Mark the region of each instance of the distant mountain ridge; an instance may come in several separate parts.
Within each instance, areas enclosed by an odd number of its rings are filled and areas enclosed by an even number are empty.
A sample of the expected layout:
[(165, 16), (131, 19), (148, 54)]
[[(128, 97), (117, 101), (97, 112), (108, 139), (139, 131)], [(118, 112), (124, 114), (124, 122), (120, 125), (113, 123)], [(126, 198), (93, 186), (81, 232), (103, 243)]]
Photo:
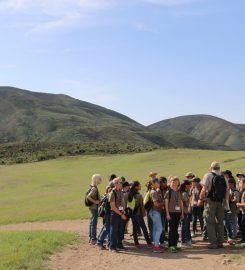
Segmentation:
[(125, 142), (135, 144), (152, 144), (169, 146), (168, 142), (154, 134), (154, 132), (126, 116), (105, 108), (86, 102), (75, 99), (65, 95), (60, 95), (40, 93), (23, 90), (11, 87), (0, 87), (0, 143), (24, 143), (28, 142), (69, 143), (92, 142), (102, 141), (109, 142)]
[(55, 143), (59, 144), (68, 143), (100, 142), (113, 143), (128, 143), (140, 145), (150, 145), (173, 148), (174, 147), (209, 149), (245, 150), (245, 124), (234, 124), (219, 118), (207, 115), (197, 115), (183, 116), (165, 120), (159, 122), (146, 127), (140, 124), (128, 117), (119, 113), (94, 104), (78, 100), (65, 95), (50, 94), (33, 92), (12, 87), (0, 87), (0, 144), (13, 143)]
[(216, 148), (223, 148), (235, 150), (245, 150), (245, 124), (235, 124), (219, 118), (214, 116), (206, 115), (190, 115), (188, 116), (182, 116), (174, 118), (161, 121), (151, 125), (149, 127), (154, 130), (160, 136), (171, 143), (176, 146), (181, 146), (182, 141), (190, 141), (190, 143), (195, 143), (196, 140), (205, 144), (211, 145)]

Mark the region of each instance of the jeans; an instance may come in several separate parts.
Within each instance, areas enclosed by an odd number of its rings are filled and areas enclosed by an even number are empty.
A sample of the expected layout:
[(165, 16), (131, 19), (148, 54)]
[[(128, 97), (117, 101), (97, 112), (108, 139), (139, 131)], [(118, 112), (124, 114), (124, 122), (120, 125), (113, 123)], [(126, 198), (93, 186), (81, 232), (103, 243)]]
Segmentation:
[(171, 218), (169, 222), (169, 238), (168, 236), (169, 247), (173, 246), (176, 247), (177, 247), (178, 239), (179, 239), (178, 228), (179, 227), (181, 214), (180, 213), (176, 213), (172, 212), (171, 214), (170, 212), (170, 218)]
[(145, 241), (146, 239), (147, 244), (151, 244), (151, 241), (144, 221), (143, 216), (139, 215), (136, 214), (135, 216), (133, 213), (132, 217), (133, 229), (133, 234), (135, 246), (139, 244), (138, 239), (138, 232), (141, 227), (142, 230), (144, 235)]
[(110, 214), (108, 215), (106, 215), (104, 219), (104, 224), (100, 232), (98, 237), (97, 244), (102, 246), (104, 243), (106, 237), (108, 238), (108, 242), (107, 244), (109, 247), (110, 243)]
[(236, 220), (236, 214), (227, 212), (225, 212), (224, 224), (225, 228), (226, 235), (231, 239), (235, 239), (237, 235)]
[(111, 250), (114, 250), (120, 247), (122, 247), (122, 242), (124, 230), (123, 225), (122, 219), (119, 215), (112, 211), (111, 210), (110, 221), (110, 244), (109, 246)]
[(190, 224), (190, 218), (187, 212), (185, 215), (184, 213), (184, 218), (181, 222), (181, 241), (182, 243), (186, 243), (191, 241)]
[(161, 233), (162, 233), (162, 228), (161, 213), (152, 209), (151, 209), (149, 213), (150, 216), (152, 220), (153, 224), (153, 238), (154, 246), (159, 246)]
[(98, 239), (96, 237), (97, 229), (98, 214), (98, 210), (96, 209), (90, 209), (90, 218), (89, 235), (90, 241), (94, 241)]
[(196, 232), (197, 224), (197, 220), (199, 219), (201, 230), (202, 232), (203, 230), (204, 223), (203, 218), (203, 214), (204, 208), (202, 207), (193, 207), (192, 210), (193, 220), (192, 227), (192, 231), (195, 232)]

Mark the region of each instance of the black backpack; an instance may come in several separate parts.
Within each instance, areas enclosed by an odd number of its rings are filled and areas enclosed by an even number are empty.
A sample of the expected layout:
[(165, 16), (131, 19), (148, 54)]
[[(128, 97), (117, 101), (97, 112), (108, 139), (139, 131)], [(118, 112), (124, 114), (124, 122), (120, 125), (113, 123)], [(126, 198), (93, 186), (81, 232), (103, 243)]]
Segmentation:
[(225, 197), (225, 196), (227, 189), (227, 185), (225, 179), (223, 175), (219, 175), (212, 172), (213, 176), (211, 189), (208, 193), (207, 198), (209, 198), (213, 201), (218, 202), (223, 202), (223, 200)]
[(101, 201), (98, 209), (98, 216), (103, 218), (105, 215), (109, 214), (111, 209), (110, 207), (110, 203), (108, 199), (108, 194), (104, 195), (104, 196)]
[[(93, 205), (93, 203), (89, 200), (87, 198), (88, 195), (91, 191), (93, 187), (94, 186), (90, 186), (90, 187), (86, 193), (85, 194), (85, 198), (84, 203), (86, 207), (89, 207)], [(96, 200), (98, 200), (99, 195), (98, 190), (97, 191), (97, 195), (95, 199)], [(97, 189), (97, 187), (95, 188)]]

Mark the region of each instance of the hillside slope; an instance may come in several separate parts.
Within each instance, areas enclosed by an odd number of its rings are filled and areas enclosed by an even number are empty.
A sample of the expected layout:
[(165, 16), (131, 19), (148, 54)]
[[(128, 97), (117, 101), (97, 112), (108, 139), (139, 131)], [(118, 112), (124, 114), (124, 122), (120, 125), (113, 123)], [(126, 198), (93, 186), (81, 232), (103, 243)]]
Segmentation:
[(207, 115), (192, 115), (188, 116), (183, 116), (161, 121), (149, 126), (152, 129), (157, 132), (158, 135), (172, 143), (173, 145), (178, 146), (182, 144), (182, 141), (186, 141), (192, 143), (199, 142), (210, 145), (215, 148), (223, 148), (235, 150), (245, 150), (245, 125), (238, 124), (234, 124), (222, 119), (213, 116)]
[(150, 129), (117, 112), (86, 102), (81, 101), (64, 95), (58, 95), (32, 92), (11, 87), (0, 87), (0, 143), (20, 143), (31, 142), (38, 143), (42, 142), (49, 143), (59, 143), (104, 142), (125, 142), (135, 144), (155, 144), (163, 146), (170, 146), (170, 144), (160, 137), (156, 136)]

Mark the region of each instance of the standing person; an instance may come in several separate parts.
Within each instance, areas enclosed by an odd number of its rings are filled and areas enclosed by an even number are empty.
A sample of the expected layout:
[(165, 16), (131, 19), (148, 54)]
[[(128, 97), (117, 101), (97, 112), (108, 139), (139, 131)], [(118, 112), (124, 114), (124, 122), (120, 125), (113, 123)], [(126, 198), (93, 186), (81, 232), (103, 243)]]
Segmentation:
[(138, 181), (134, 181), (131, 186), (128, 198), (128, 207), (131, 209), (132, 213), (133, 232), (134, 242), (135, 246), (138, 248), (140, 247), (138, 239), (138, 228), (142, 229), (146, 243), (148, 248), (152, 248), (152, 244), (144, 221), (145, 211), (143, 204), (143, 198), (141, 194), (140, 195), (141, 186), (139, 182)]
[(180, 223), (180, 220), (184, 218), (183, 209), (183, 205), (182, 198), (181, 194), (179, 190), (180, 181), (178, 177), (176, 176), (175, 176), (171, 178), (170, 186), (170, 190), (166, 193), (165, 202), (165, 207), (166, 211), (167, 219), (169, 222), (169, 234), (168, 238), (169, 244), (169, 250), (174, 253), (177, 252), (177, 245), (179, 236), (178, 232), (178, 228)]
[(188, 215), (190, 211), (190, 195), (191, 183), (189, 180), (185, 180), (181, 185), (180, 187), (180, 191), (182, 196), (183, 205), (183, 209), (184, 217), (182, 221), (181, 222), (181, 245), (182, 247), (191, 246), (192, 244), (191, 238), (190, 227), (189, 217)]
[(199, 206), (198, 203), (199, 198), (202, 187), (200, 184), (200, 178), (196, 177), (193, 180), (192, 184), (191, 197), (191, 201), (192, 219), (192, 231), (191, 236), (194, 237), (195, 237), (197, 228), (197, 220), (199, 219), (201, 230), (203, 234), (204, 226), (204, 222), (203, 215), (204, 207), (203, 205)]
[[(239, 192), (240, 195), (239, 202), (242, 194), (243, 179), (245, 179), (245, 174), (241, 173), (237, 173), (237, 188)], [(242, 232), (241, 228), (242, 212), (239, 208), (238, 211), (238, 226), (239, 230), (238, 235), (240, 236), (241, 234), (241, 230)]]
[(162, 176), (159, 178), (160, 184), (160, 188), (163, 200), (163, 207), (161, 211), (161, 215), (162, 225), (163, 228), (162, 233), (160, 239), (160, 243), (163, 247), (164, 246), (165, 236), (165, 234), (167, 225), (166, 214), (165, 205), (164, 201), (167, 190), (168, 192), (167, 178)]
[(121, 178), (114, 178), (113, 181), (114, 189), (110, 192), (109, 196), (109, 200), (111, 209), (110, 224), (110, 245), (109, 247), (111, 252), (117, 252), (119, 248), (120, 249), (125, 249), (122, 243), (123, 235), (124, 231), (123, 226), (123, 220), (127, 219), (125, 215), (125, 203), (123, 194), (122, 189), (122, 183)]
[(245, 244), (245, 179), (243, 179), (240, 184), (242, 187), (242, 194), (240, 203), (237, 203), (237, 206), (240, 207), (242, 214), (241, 225), (241, 229), (242, 235), (241, 244)]
[(149, 234), (151, 241), (153, 241), (153, 224), (152, 220), (150, 216), (150, 211), (152, 207), (152, 203), (150, 197), (152, 187), (152, 183), (150, 180), (146, 185), (146, 191), (144, 195), (144, 199), (143, 201), (144, 207), (146, 211), (147, 217), (147, 222)]
[(98, 209), (98, 206), (100, 202), (100, 196), (99, 191), (97, 186), (102, 182), (102, 178), (101, 175), (97, 174), (94, 174), (92, 177), (90, 190), (86, 198), (90, 203), (91, 205), (89, 208), (90, 213), (90, 217), (89, 236), (89, 243), (95, 246), (97, 239), (96, 235), (97, 231)]
[(239, 201), (240, 198), (238, 190), (236, 188), (236, 182), (234, 178), (233, 177), (228, 180), (229, 190), (229, 212), (228, 210), (226, 214), (225, 212), (225, 227), (227, 234), (228, 238), (227, 243), (231, 245), (233, 244), (233, 240), (236, 239), (237, 235), (237, 208), (236, 204), (240, 202)]
[(109, 247), (110, 243), (110, 219), (111, 209), (109, 199), (109, 195), (113, 187), (113, 186), (111, 183), (108, 187), (107, 185), (106, 194), (104, 195), (104, 199), (103, 200), (102, 198), (102, 203), (105, 198), (105, 204), (104, 211), (103, 226), (99, 234), (98, 239), (96, 244), (101, 250), (105, 249), (104, 243), (107, 236), (107, 247)]
[(204, 175), (202, 183), (203, 186), (198, 203), (198, 205), (203, 205), (203, 201), (207, 192), (207, 196), (205, 206), (205, 215), (207, 226), (208, 239), (210, 243), (208, 248), (211, 249), (223, 248), (224, 234), (224, 227), (223, 223), (224, 217), (224, 208), (223, 203), (224, 199), (228, 198), (227, 187), (226, 181), (221, 174), (220, 165), (218, 162), (214, 161), (211, 165), (211, 172)]
[(160, 246), (160, 238), (162, 231), (161, 211), (163, 207), (163, 200), (160, 189), (160, 183), (159, 181), (156, 177), (152, 182), (152, 187), (150, 195), (150, 199), (152, 203), (152, 207), (149, 213), (149, 215), (152, 220), (153, 224), (153, 241), (154, 243), (153, 252), (159, 253), (163, 252), (163, 250)]

